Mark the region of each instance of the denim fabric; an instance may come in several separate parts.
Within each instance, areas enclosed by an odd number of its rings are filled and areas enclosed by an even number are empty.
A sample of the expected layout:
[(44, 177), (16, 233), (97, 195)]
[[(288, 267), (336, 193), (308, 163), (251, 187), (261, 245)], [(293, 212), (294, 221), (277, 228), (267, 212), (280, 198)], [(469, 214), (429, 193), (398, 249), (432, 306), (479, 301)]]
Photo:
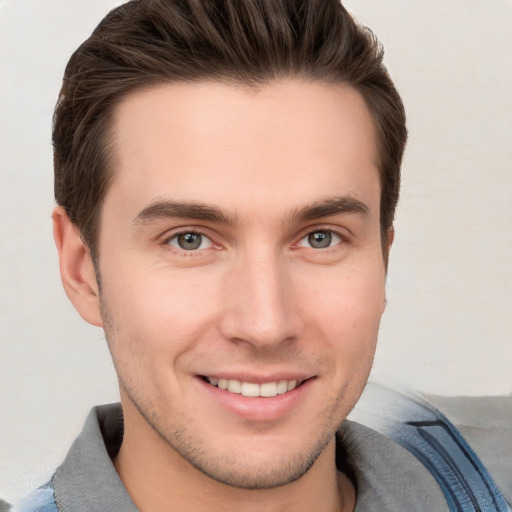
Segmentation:
[(59, 512), (54, 498), (54, 490), (52, 485), (50, 482), (45, 485), (35, 490), (28, 495), (17, 505), (12, 508), (10, 512)]

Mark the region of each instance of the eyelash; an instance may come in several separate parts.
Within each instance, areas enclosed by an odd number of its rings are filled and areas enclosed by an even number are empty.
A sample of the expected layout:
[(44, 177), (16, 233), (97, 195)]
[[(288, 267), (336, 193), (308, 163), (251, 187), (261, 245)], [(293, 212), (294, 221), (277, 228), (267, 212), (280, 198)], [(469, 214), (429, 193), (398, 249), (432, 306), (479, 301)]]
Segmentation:
[[(199, 256), (204, 250), (212, 248), (219, 248), (219, 246), (213, 241), (211, 237), (202, 231), (197, 229), (185, 229), (164, 238), (162, 245), (184, 256), (189, 257)], [(347, 236), (339, 230), (326, 227), (319, 227), (314, 229), (308, 229), (308, 231), (301, 235), (297, 242), (292, 245), (294, 249), (302, 247), (308, 249), (321, 252), (326, 254), (336, 250), (337, 247), (347, 242)], [(191, 234), (201, 236), (202, 238), (201, 245), (204, 241), (204, 239), (208, 240), (211, 245), (209, 247), (201, 249), (191, 249), (189, 250), (171, 245), (171, 242), (178, 239), (178, 237)], [(330, 245), (324, 248), (317, 248), (309, 246), (303, 246), (299, 245), (304, 239), (316, 233), (325, 233), (333, 235), (339, 239), (339, 241), (333, 245)]]
[[(340, 230), (335, 229), (328, 227), (319, 226), (312, 229), (308, 228), (307, 232), (300, 237), (298, 242), (294, 244), (294, 247), (302, 247), (327, 254), (337, 250), (338, 246), (345, 244), (348, 240), (347, 235)], [(307, 239), (310, 236), (317, 233), (326, 233), (336, 237), (340, 240), (333, 245), (330, 245), (324, 248), (316, 248), (309, 246), (304, 246), (298, 245), (303, 241)]]
[(209, 248), (214, 248), (218, 247), (212, 239), (205, 233), (199, 230), (195, 229), (185, 229), (164, 238), (162, 245), (174, 252), (178, 253), (183, 256), (187, 257), (191, 257), (198, 256), (207, 248), (200, 249), (193, 249), (189, 250), (174, 246), (170, 243), (174, 240), (177, 240), (179, 236), (188, 235), (197, 235), (202, 237), (201, 245), (205, 239), (208, 240), (211, 245)]

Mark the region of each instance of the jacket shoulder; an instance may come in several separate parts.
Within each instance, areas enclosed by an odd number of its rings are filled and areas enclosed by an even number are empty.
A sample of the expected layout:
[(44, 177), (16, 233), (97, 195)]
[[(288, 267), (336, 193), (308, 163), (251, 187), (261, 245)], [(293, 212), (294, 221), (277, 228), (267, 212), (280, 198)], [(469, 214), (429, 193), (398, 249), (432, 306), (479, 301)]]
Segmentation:
[(12, 508), (10, 512), (59, 512), (55, 500), (53, 484), (49, 483), (33, 491), (29, 494), (19, 503)]

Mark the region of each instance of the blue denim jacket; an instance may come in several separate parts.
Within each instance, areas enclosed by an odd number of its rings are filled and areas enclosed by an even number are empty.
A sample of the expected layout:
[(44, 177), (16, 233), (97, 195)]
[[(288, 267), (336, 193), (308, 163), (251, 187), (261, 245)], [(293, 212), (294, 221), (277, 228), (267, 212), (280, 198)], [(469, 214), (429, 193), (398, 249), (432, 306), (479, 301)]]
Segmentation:
[(54, 498), (54, 488), (50, 482), (32, 492), (23, 499), (17, 506), (12, 509), (12, 512), (59, 512)]

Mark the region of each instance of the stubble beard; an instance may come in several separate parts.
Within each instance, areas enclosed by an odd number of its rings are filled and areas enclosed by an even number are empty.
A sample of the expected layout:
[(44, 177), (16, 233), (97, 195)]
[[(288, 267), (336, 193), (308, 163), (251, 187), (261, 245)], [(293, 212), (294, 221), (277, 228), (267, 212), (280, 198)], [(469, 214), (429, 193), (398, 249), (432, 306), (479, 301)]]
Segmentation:
[[(201, 473), (218, 482), (236, 488), (250, 490), (259, 490), (275, 488), (294, 482), (307, 473), (335, 436), (336, 432), (346, 418), (353, 405), (343, 407), (339, 404), (344, 401), (345, 389), (337, 394), (333, 401), (321, 417), (314, 418), (319, 434), (316, 439), (301, 447), (301, 450), (290, 454), (284, 454), (278, 459), (273, 456), (272, 461), (262, 460), (256, 463), (257, 454), (249, 453), (238, 456), (231, 456), (226, 453), (220, 455), (211, 453), (204, 445), (204, 441), (186, 425), (176, 426), (160, 415), (151, 398), (140, 396), (134, 384), (129, 377), (125, 381), (116, 360), (109, 340), (114, 338), (119, 331), (102, 300), (101, 305), (105, 334), (117, 374), (120, 388), (122, 393), (148, 425), (164, 442), (169, 448)], [(339, 418), (333, 418), (337, 410), (338, 412)], [(343, 415), (338, 411), (346, 409)], [(299, 424), (293, 428), (302, 428)]]
[(142, 406), (140, 400), (136, 400), (126, 385), (120, 378), (120, 385), (126, 397), (153, 431), (160, 437), (169, 448), (202, 474), (222, 484), (239, 489), (252, 490), (259, 490), (275, 488), (291, 483), (299, 479), (307, 473), (335, 436), (335, 433), (343, 421), (339, 421), (333, 429), (331, 421), (329, 429), (322, 421), (321, 436), (309, 446), (304, 446), (300, 452), (282, 455), (280, 458), (274, 457), (271, 462), (267, 460), (259, 461), (257, 455), (252, 453), (236, 456), (225, 453), (220, 455), (211, 453), (204, 445), (203, 441), (185, 426), (179, 427), (169, 425), (154, 411)]

